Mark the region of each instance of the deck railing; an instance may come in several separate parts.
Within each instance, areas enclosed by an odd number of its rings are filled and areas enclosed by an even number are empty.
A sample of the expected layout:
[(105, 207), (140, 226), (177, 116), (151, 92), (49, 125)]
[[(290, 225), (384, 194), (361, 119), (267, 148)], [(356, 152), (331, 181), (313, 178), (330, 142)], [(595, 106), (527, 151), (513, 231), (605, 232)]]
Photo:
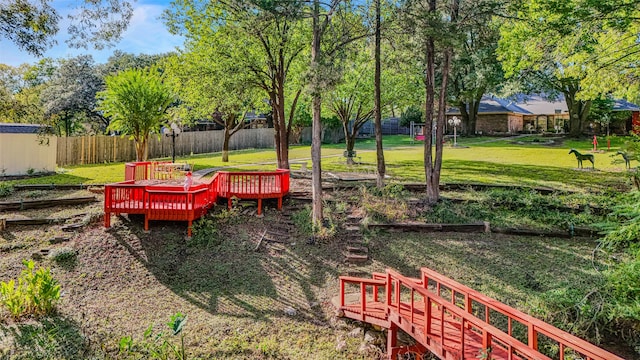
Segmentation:
[(506, 327), (505, 332), (512, 337), (515, 323), (519, 323), (522, 328), (527, 329), (526, 343), (531, 349), (538, 350), (538, 334), (542, 334), (557, 343), (560, 360), (565, 360), (565, 352), (573, 350), (588, 359), (617, 360), (624, 360), (586, 341), (522, 312), (487, 296), (425, 267), (421, 269), (422, 281), (426, 289), (433, 283), (436, 295), (441, 295), (443, 290), (450, 292), (450, 302), (454, 305), (461, 294), (463, 302), (462, 308), (468, 313), (474, 313), (474, 309), (481, 310), (485, 323), (499, 327), (503, 325), (497, 323), (502, 319), (489, 315), (493, 312), (501, 314), (503, 323), (506, 318)]
[[(458, 342), (463, 345), (459, 347), (461, 359), (478, 356), (480, 354), (467, 354), (465, 348), (467, 337), (474, 336), (481, 340), (483, 350), (487, 353), (502, 353), (508, 360), (516, 357), (523, 359), (552, 360), (497, 328), (484, 322), (471, 314), (461, 309), (455, 304), (428, 290), (411, 278), (403, 276), (390, 268), (387, 272), (387, 297), (386, 302), (388, 307), (412, 324), (417, 324), (417, 314), (421, 314), (420, 318), (421, 322), (420, 326), (421, 334), (412, 334), (423, 337), (419, 340), (424, 344), (429, 344), (428, 338), (434, 336), (440, 340), (440, 346), (444, 348), (454, 348)], [(401, 299), (402, 290), (409, 290), (409, 301)], [(459, 334), (452, 339), (451, 329), (459, 329)]]
[[(561, 360), (579, 358), (589, 360), (624, 360), (596, 346), (486, 296), (427, 268), (422, 268), (420, 279), (406, 277), (391, 269), (383, 273), (373, 273), (371, 279), (344, 276), (340, 278), (339, 307), (348, 317), (390, 328), (398, 326), (439, 357), (448, 359), (450, 354), (455, 358), (467, 358), (491, 354), (491, 358), (502, 359), (537, 359), (546, 360), (551, 358), (539, 351), (537, 336), (541, 334), (556, 342), (556, 346), (549, 344), (549, 349), (556, 349), (555, 359)], [(514, 322), (522, 324), (524, 341), (514, 334)], [(502, 324), (497, 319), (497, 315), (488, 315), (492, 312), (502, 313)], [(390, 359), (397, 353), (391, 352)], [(384, 296), (380, 294), (382, 288)], [(358, 289), (353, 289), (354, 284)]]
[(187, 191), (181, 185), (147, 185), (136, 181), (151, 180), (176, 180), (177, 171), (173, 171), (175, 164), (166, 162), (138, 162), (125, 164), (125, 182), (105, 185), (105, 227), (110, 227), (110, 214), (145, 214), (145, 230), (148, 230), (148, 220), (180, 220), (189, 222), (189, 235), (191, 235), (191, 227), (192, 221), (203, 215), (216, 201), (219, 196), (227, 199), (230, 208), (233, 198), (258, 200), (258, 215), (262, 214), (262, 199), (278, 199), (278, 209), (282, 208), (283, 197), (288, 194), (290, 187), (290, 177), (289, 170), (283, 169), (278, 169), (274, 172), (220, 172), (214, 175), (209, 181), (191, 186)]
[(207, 184), (200, 184), (185, 191), (182, 187), (149, 187), (146, 189), (147, 197), (147, 205), (148, 211), (145, 217), (145, 230), (148, 230), (148, 220), (155, 220), (182, 221), (188, 221), (188, 236), (192, 235), (192, 222), (204, 214), (210, 205), (208, 188)]
[(282, 209), (282, 197), (288, 194), (290, 187), (290, 172), (286, 169), (278, 169), (274, 172), (233, 172), (223, 171), (219, 172), (215, 175), (217, 182), (217, 195), (227, 199), (229, 208), (231, 208), (233, 198), (244, 199), (258, 199), (258, 215), (260, 215), (262, 210), (262, 199), (278, 199), (278, 209)]

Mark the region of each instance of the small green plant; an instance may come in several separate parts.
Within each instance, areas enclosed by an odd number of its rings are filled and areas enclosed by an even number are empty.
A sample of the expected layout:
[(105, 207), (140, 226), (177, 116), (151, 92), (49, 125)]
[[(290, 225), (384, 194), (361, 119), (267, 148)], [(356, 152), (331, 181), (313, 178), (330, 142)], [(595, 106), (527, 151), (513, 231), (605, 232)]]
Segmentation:
[(276, 359), (280, 357), (280, 352), (279, 345), (277, 341), (271, 338), (267, 339), (263, 339), (257, 346), (258, 351), (267, 358), (271, 358)]
[(305, 208), (292, 214), (292, 220), (296, 227), (299, 233), (305, 236), (314, 236), (314, 230), (312, 221), (311, 216), (311, 208), (307, 206)]
[[(187, 317), (179, 312), (171, 316), (170, 320), (167, 324), (170, 330), (170, 335), (166, 335), (162, 332), (154, 334), (153, 327), (151, 324), (144, 333), (142, 341), (137, 342), (130, 336), (125, 336), (120, 339), (119, 344), (119, 357), (123, 358), (168, 360), (172, 359), (181, 360), (187, 360), (186, 348), (184, 342), (184, 335), (183, 330), (186, 323)], [(179, 336), (179, 344), (176, 344), (170, 339)]]
[(67, 264), (76, 261), (77, 256), (77, 252), (73, 248), (67, 247), (63, 247), (59, 248), (56, 248), (51, 251), (48, 257), (57, 263), (62, 264)]
[(10, 195), (14, 192), (14, 188), (12, 184), (11, 183), (1, 182), (0, 183), (0, 198), (6, 197)]
[(35, 169), (31, 168), (28, 168), (26, 172), (27, 174), (27, 175), (31, 176), (31, 175), (35, 174)]
[(0, 299), (2, 304), (9, 312), (15, 320), (27, 315), (42, 316), (51, 314), (55, 312), (55, 307), (60, 298), (60, 292), (61, 288), (57, 280), (54, 279), (48, 268), (43, 268), (35, 269), (35, 264), (32, 260), (26, 261), (22, 261), (26, 268), (22, 272), (17, 281), (11, 280), (8, 282), (0, 282)]
[(197, 247), (199, 246), (203, 247), (216, 246), (220, 244), (222, 240), (220, 236), (220, 232), (217, 226), (216, 219), (210, 216), (206, 216), (201, 218), (194, 222), (192, 227), (193, 235), (191, 239), (189, 240), (188, 245)]
[(232, 199), (232, 207), (229, 209), (225, 208), (214, 216), (216, 220), (220, 223), (229, 225), (238, 224), (240, 220), (240, 216), (242, 212), (243, 208), (240, 203), (238, 198), (234, 197)]

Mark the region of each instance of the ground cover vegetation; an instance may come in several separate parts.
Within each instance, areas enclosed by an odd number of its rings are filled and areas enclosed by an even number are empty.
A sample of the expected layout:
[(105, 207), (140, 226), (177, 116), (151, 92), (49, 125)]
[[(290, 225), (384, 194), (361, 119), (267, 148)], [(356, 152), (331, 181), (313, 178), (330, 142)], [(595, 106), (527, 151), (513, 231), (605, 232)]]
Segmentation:
[[(312, 245), (306, 243), (315, 233), (309, 221), (310, 207), (291, 211), (294, 228), (287, 245), (271, 244), (254, 251), (262, 231), (280, 220), (281, 213), (268, 210), (263, 220), (243, 214), (245, 207), (238, 204), (231, 212), (216, 205), (213, 213), (195, 223), (193, 238), (185, 242), (183, 223), (153, 223), (151, 234), (142, 233), (142, 221), (134, 216), (116, 221), (111, 230), (105, 232), (99, 220), (75, 236), (71, 243), (52, 246), (46, 240), (61, 234), (58, 227), (9, 228), (1, 232), (3, 257), (0, 266), (3, 280), (18, 278), (21, 262), (42, 248), (56, 249), (74, 259), (57, 261), (52, 254), (36, 262), (50, 268), (63, 293), (56, 315), (25, 321), (3, 320), (3, 352), (17, 358), (84, 358), (97, 356), (111, 358), (181, 358), (183, 348), (187, 358), (345, 358), (376, 357), (382, 350), (361, 350), (361, 339), (347, 336), (353, 326), (336, 320), (329, 300), (337, 291), (337, 276), (349, 271), (370, 272), (392, 267), (412, 276), (420, 266), (427, 266), (553, 324), (633, 358), (633, 352), (623, 344), (634, 344), (637, 324), (636, 264), (636, 198), (627, 193), (632, 187), (621, 164), (610, 163), (610, 170), (579, 171), (566, 149), (502, 140), (493, 147), (488, 142), (477, 147), (465, 138), (470, 153), (526, 150), (543, 162), (560, 156), (568, 158), (566, 164), (550, 171), (537, 162), (531, 165), (503, 164), (499, 160), (481, 161), (467, 159), (467, 171), (452, 166), (447, 181), (472, 183), (500, 179), (515, 186), (565, 186), (550, 196), (525, 189), (467, 190), (443, 191), (441, 202), (428, 206), (400, 183), (419, 178), (405, 161), (421, 147), (400, 137), (392, 137), (386, 157), (398, 161), (393, 182), (381, 190), (372, 185), (325, 195), (326, 227), (335, 229)], [(370, 231), (365, 234), (373, 262), (354, 268), (342, 263), (341, 224), (350, 212), (364, 215), (363, 223), (415, 221), (457, 223), (488, 221), (494, 226), (570, 233), (572, 228), (602, 224), (612, 240), (600, 243), (594, 238), (569, 239), (482, 234), (416, 234)], [(9, 214), (9, 218), (70, 216), (76, 213), (100, 213), (101, 204)], [(14, 190), (2, 200), (71, 196), (69, 192)], [(249, 162), (261, 156), (275, 160), (272, 152), (238, 151), (230, 159)], [(334, 171), (363, 171), (340, 157), (329, 158), (325, 168), (335, 167)], [(188, 318), (177, 335), (165, 323), (179, 312)], [(202, 165), (223, 164), (220, 153), (209, 160), (201, 157)], [(308, 191), (308, 182), (296, 180), (293, 191)], [(71, 169), (95, 175), (95, 165)], [(357, 150), (366, 156), (367, 141)], [(444, 148), (453, 154), (466, 149)], [(624, 340), (612, 344), (613, 334)], [(345, 348), (335, 347), (344, 340)]]

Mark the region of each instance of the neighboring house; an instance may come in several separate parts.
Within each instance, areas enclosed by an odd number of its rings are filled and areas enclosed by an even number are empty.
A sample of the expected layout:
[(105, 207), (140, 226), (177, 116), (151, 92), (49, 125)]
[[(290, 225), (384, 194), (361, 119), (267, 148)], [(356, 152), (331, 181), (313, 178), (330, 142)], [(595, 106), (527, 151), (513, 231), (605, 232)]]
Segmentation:
[[(483, 97), (480, 103), (476, 128), (476, 133), (484, 134), (505, 133), (512, 134), (520, 132), (564, 132), (568, 131), (569, 112), (564, 98), (561, 94), (556, 100), (548, 100), (541, 95), (526, 95), (520, 94), (515, 96), (510, 100), (487, 95)], [(613, 111), (629, 111), (633, 114), (624, 130), (620, 128), (620, 132), (625, 132), (631, 129), (632, 123), (640, 127), (640, 121), (638, 117), (640, 110), (638, 106), (623, 100), (615, 100)], [(447, 112), (447, 119), (461, 116), (459, 108), (450, 108)]]
[[(508, 133), (512, 134), (523, 131), (524, 127), (523, 122), (524, 115), (531, 115), (528, 111), (518, 106), (515, 102), (495, 97), (484, 95), (479, 106), (475, 132), (479, 134)], [(461, 114), (458, 108), (451, 108), (447, 110), (447, 125), (449, 119), (455, 116), (460, 118)], [(452, 130), (447, 132), (453, 132)]]
[(56, 167), (57, 143), (55, 136), (41, 134), (42, 125), (7, 123), (0, 123), (0, 176), (6, 176), (29, 175), (33, 173), (54, 172)]

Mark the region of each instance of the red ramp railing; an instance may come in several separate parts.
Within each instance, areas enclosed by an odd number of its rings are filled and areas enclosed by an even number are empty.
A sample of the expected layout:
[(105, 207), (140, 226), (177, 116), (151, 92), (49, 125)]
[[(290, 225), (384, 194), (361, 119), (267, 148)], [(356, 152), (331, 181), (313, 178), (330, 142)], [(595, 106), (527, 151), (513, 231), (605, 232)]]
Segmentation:
[[(374, 273), (371, 279), (351, 277), (340, 277), (340, 290), (338, 307), (344, 316), (388, 328), (387, 350), (389, 359), (396, 359), (397, 355), (408, 352), (421, 354), (428, 350), (441, 359), (467, 359), (481, 357), (495, 359), (535, 359), (546, 360), (551, 358), (539, 351), (538, 338), (540, 333), (556, 343), (555, 359), (620, 360), (623, 359), (581, 339), (501, 303), (427, 268), (422, 268), (420, 279), (406, 277), (389, 268), (384, 274)], [(398, 347), (396, 338), (400, 328), (418, 341), (415, 347)], [(523, 342), (518, 339), (513, 330), (516, 323), (527, 331)], [(489, 315), (493, 312), (502, 314), (502, 323), (497, 316)]]

